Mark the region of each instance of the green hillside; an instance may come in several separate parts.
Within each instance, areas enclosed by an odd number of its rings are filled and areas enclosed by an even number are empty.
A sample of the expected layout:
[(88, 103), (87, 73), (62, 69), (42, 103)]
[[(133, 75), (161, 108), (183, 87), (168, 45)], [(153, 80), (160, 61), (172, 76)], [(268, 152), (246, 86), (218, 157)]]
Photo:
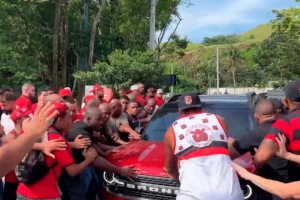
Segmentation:
[[(248, 45), (246, 44), (253, 43), (262, 42), (262, 41), (270, 36), (272, 31), (272, 26), (268, 24), (262, 24), (264, 25), (260, 25), (238, 36), (238, 38), (240, 42), (232, 45), (237, 46), (244, 44)], [(187, 48), (185, 49), (186, 53), (190, 53), (196, 51), (200, 49), (200, 47), (209, 48), (215, 48), (216, 45), (206, 46), (200, 43), (189, 43)], [(228, 44), (224, 44), (224, 45), (221, 44), (217, 46), (220, 46), (222, 49), (222, 46), (228, 46)]]
[(270, 36), (272, 31), (272, 26), (269, 24), (262, 24), (264, 25), (260, 25), (246, 32), (241, 35), (240, 36), (240, 40), (243, 42), (258, 42), (262, 41)]

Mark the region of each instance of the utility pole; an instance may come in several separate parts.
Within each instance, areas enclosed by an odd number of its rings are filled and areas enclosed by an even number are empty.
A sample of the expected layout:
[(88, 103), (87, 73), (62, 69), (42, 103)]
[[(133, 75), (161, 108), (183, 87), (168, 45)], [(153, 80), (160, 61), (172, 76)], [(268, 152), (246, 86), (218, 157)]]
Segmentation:
[[(170, 90), (171, 90), (171, 94), (175, 93), (174, 92), (174, 87), (175, 86), (171, 85)], [(173, 64), (171, 66), (171, 74), (174, 75), (174, 71)]]
[(216, 66), (217, 80), (217, 94), (219, 94), (219, 48), (217, 45), (217, 61)]
[(156, 18), (155, 20), (156, 14), (156, 1), (159, 1), (157, 0), (151, 0), (151, 4), (150, 19), (150, 41), (149, 46), (151, 50), (155, 50), (155, 32), (156, 32), (155, 28), (155, 24)]

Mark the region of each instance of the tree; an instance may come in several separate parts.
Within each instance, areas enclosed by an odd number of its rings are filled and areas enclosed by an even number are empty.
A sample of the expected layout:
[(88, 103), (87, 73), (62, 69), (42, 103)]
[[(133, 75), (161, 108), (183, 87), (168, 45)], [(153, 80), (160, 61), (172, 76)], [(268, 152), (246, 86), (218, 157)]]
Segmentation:
[(155, 59), (154, 52), (149, 51), (145, 52), (133, 51), (126, 50), (126, 51), (117, 50), (108, 56), (108, 62), (99, 62), (94, 65), (91, 70), (86, 72), (80, 71), (75, 73), (74, 77), (79, 81), (86, 84), (93, 84), (97, 83), (110, 86), (117, 90), (123, 87), (129, 87), (133, 84), (139, 82), (143, 82), (146, 86), (150, 86), (154, 87), (159, 85), (159, 80), (164, 71), (164, 65), (157, 63)]
[(240, 51), (240, 50), (235, 47), (231, 45), (228, 49), (226, 49), (224, 53), (224, 57), (225, 57), (223, 61), (224, 62), (226, 67), (231, 73), (233, 81), (233, 85), (235, 89), (236, 87), (236, 73), (238, 69), (242, 63), (242, 55)]

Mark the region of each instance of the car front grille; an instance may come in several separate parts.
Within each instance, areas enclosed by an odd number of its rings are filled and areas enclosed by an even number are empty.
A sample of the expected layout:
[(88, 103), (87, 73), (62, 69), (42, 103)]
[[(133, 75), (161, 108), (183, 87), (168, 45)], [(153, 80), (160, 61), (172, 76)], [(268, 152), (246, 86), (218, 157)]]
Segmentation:
[(150, 184), (166, 186), (171, 187), (180, 187), (180, 183), (175, 181), (168, 178), (155, 177), (147, 176), (138, 176), (136, 180), (134, 181), (136, 182)]
[(129, 189), (127, 192), (128, 195), (132, 197), (141, 198), (157, 200), (175, 200), (176, 198), (176, 196), (172, 195), (156, 193), (152, 192), (147, 192), (135, 190)]
[[(120, 186), (116, 187), (112, 186), (108, 186), (108, 189), (109, 187), (111, 193), (113, 193), (118, 196), (122, 196), (129, 199), (133, 199), (166, 200), (171, 200), (176, 199), (176, 195), (175, 191), (179, 191), (180, 183), (175, 181), (168, 178), (155, 177), (149, 176), (140, 175), (135, 179), (134, 183), (131, 182), (127, 179), (119, 177), (120, 182), (124, 182), (124, 186)], [(131, 188), (127, 186), (131, 184)], [(158, 191), (153, 191), (154, 189)]]

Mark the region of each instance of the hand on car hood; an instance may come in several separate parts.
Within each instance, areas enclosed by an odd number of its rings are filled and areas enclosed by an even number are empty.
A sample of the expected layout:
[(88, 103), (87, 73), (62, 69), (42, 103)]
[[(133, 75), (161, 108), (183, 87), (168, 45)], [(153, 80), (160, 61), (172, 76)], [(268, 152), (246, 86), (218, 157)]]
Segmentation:
[(165, 150), (163, 142), (152, 142), (141, 140), (137, 141), (133, 141), (128, 144), (121, 147), (114, 153), (110, 155), (107, 159), (113, 164), (120, 166), (133, 165), (134, 167), (139, 169), (139, 174), (159, 176), (163, 176), (163, 177), (167, 176), (165, 171), (162, 169), (165, 165)]

